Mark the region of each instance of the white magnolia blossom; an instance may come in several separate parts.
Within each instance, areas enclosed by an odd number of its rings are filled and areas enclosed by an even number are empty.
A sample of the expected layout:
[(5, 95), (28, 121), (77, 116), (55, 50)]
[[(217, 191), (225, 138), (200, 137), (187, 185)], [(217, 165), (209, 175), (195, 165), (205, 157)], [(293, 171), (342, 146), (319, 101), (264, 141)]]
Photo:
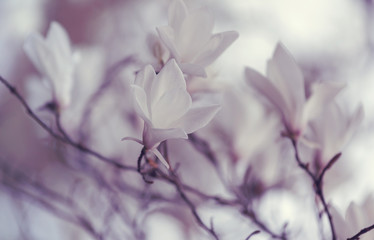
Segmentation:
[(76, 57), (73, 53), (68, 35), (62, 26), (56, 22), (52, 22), (47, 33), (46, 38), (44, 38), (39, 34), (32, 34), (27, 40), (24, 45), (24, 49), (27, 55), (34, 65), (47, 81), (52, 90), (53, 100), (57, 103), (59, 107), (64, 108), (70, 104), (73, 84), (74, 60)]
[(182, 0), (173, 0), (169, 8), (168, 15), (168, 19), (169, 25), (157, 28), (158, 33), (162, 41), (170, 52), (171, 58), (175, 58), (184, 74), (206, 77), (205, 68), (216, 60), (223, 52), (227, 48), (238, 38), (238, 33), (234, 31), (230, 31), (214, 34), (212, 32), (214, 25), (214, 18), (211, 12), (207, 8), (202, 8), (189, 12), (185, 4)]
[(156, 148), (163, 140), (180, 138), (187, 139), (187, 134), (191, 133), (203, 127), (210, 122), (220, 108), (218, 104), (207, 103), (202, 100), (192, 102), (191, 96), (186, 89), (186, 83), (182, 72), (173, 58), (161, 69), (160, 73), (156, 75), (155, 71), (151, 65), (147, 65), (143, 70), (139, 72), (132, 87), (135, 100), (135, 106), (137, 114), (144, 120), (143, 139), (141, 140), (130, 138), (123, 138), (134, 140), (144, 145), (145, 149), (152, 152), (168, 167), (167, 163)]
[[(360, 230), (370, 226), (374, 223), (374, 199), (372, 195), (369, 195), (361, 205), (356, 204), (355, 202), (351, 202), (347, 210), (346, 211), (344, 219), (341, 214), (333, 206), (331, 209), (332, 216), (334, 221), (337, 237), (338, 240), (345, 240), (348, 238), (352, 237), (360, 231)], [(370, 240), (374, 239), (374, 231), (370, 231), (360, 236), (359, 240)]]
[(345, 85), (341, 83), (333, 82), (313, 83), (310, 96), (307, 99), (305, 92), (304, 79), (301, 70), (291, 55), (282, 44), (278, 44), (273, 55), (273, 58), (268, 61), (267, 66), (267, 77), (265, 77), (251, 68), (247, 67), (245, 72), (248, 83), (269, 100), (280, 113), (284, 124), (289, 134), (300, 136), (309, 121), (319, 116), (325, 105), (332, 101)]
[(364, 114), (362, 106), (359, 106), (352, 115), (353, 116), (348, 117), (336, 103), (332, 102), (325, 108), (322, 115), (310, 123), (313, 137), (312, 137), (311, 141), (317, 143), (318, 147), (319, 159), (321, 162), (325, 163), (332, 159), (336, 154), (340, 152), (346, 143), (350, 140), (357, 129), (359, 125), (363, 120)]

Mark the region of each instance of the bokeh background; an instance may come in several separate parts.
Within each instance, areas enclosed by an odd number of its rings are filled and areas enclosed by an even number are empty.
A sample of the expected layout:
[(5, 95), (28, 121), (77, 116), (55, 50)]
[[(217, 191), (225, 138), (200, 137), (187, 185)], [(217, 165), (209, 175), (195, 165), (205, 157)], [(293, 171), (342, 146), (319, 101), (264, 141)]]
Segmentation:
[[(240, 37), (215, 63), (212, 67), (222, 83), (244, 81), (244, 67), (249, 66), (265, 74), (266, 62), (271, 56), (277, 42), (281, 41), (291, 52), (302, 69), (306, 79), (342, 81), (347, 83), (347, 88), (339, 95), (339, 101), (344, 108), (351, 112), (360, 102), (364, 106), (365, 118), (355, 136), (344, 149), (342, 157), (326, 178), (326, 182), (333, 182), (334, 187), (328, 188), (328, 200), (343, 213), (351, 201), (361, 203), (368, 194), (374, 192), (374, 128), (374, 2), (370, 0), (302, 0), (268, 0), (264, 1), (252, 0), (206, 0), (202, 1), (186, 0), (187, 5), (194, 8), (206, 5), (213, 11), (216, 18), (215, 32), (234, 30), (239, 31)], [(37, 73), (23, 51), (23, 43), (31, 33), (38, 32), (45, 34), (51, 21), (58, 21), (65, 27), (74, 46), (81, 49), (91, 67), (79, 73), (92, 80), (91, 85), (95, 85), (100, 77), (100, 68), (104, 69), (124, 58), (134, 56), (144, 62), (151, 61), (149, 42), (152, 35), (156, 35), (155, 27), (167, 24), (167, 7), (170, 0), (0, 0), (0, 74), (17, 87), (30, 102), (39, 102), (27, 95)], [(45, 166), (54, 153), (41, 154), (39, 149), (43, 149), (44, 144), (33, 141), (35, 134), (44, 134), (35, 130), (36, 126), (26, 115), (18, 103), (4, 87), (0, 86), (0, 156), (3, 160), (12, 159), (12, 163), (37, 175)], [(68, 237), (60, 222), (45, 212), (29, 204), (23, 205), (27, 212), (29, 226), (32, 236), (22, 236), (22, 226), (25, 217), (16, 210), (22, 206), (14, 203), (7, 193), (0, 188), (0, 239), (77, 239), (72, 236)], [(275, 193), (266, 197), (269, 205), (279, 205), (278, 212), (269, 213), (269, 219), (280, 214), (284, 218), (298, 219), (303, 206), (289, 206), (295, 203), (286, 196), (284, 201)], [(177, 239), (179, 234), (169, 227), (175, 223), (168, 217), (153, 215), (154, 221), (166, 224), (147, 224), (152, 236), (161, 236), (153, 239)], [(123, 153), (130, 149), (140, 149), (135, 145), (123, 146), (121, 142), (114, 144), (102, 143), (96, 138), (96, 143), (103, 152), (110, 154), (114, 148), (121, 148)], [(217, 222), (236, 222), (230, 212), (216, 213)], [(112, 133), (119, 139), (132, 131), (113, 129)], [(120, 76), (127, 81), (131, 81), (131, 74), (124, 73)], [(308, 217), (313, 217), (313, 212), (304, 216), (303, 221), (308, 222)], [(118, 99), (105, 101), (110, 106), (110, 101), (122, 101)], [(341, 174), (338, 169), (346, 169)], [(311, 233), (310, 239), (317, 237)]]

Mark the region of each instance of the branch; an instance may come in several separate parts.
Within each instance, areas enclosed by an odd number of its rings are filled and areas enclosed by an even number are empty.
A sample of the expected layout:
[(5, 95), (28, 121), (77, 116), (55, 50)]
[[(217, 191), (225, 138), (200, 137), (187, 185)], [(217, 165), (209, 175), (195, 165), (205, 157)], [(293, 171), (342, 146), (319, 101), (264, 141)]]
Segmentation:
[[(258, 219), (256, 215), (252, 210), (244, 209), (242, 212), (242, 214), (250, 218), (253, 222), (254, 223), (265, 232), (270, 235), (273, 239), (287, 240), (286, 234), (284, 232), (280, 235), (276, 234), (269, 229), (265, 224)], [(248, 236), (251, 237), (251, 236), (252, 235)]]
[(360, 239), (360, 236), (374, 229), (374, 224), (361, 230), (357, 234), (350, 238), (347, 238), (347, 240), (356, 240)]
[(257, 230), (253, 232), (244, 240), (248, 240), (253, 236), (259, 234), (260, 232), (261, 231)]
[(188, 198), (184, 191), (183, 186), (180, 181), (176, 174), (170, 170), (171, 176), (169, 176), (162, 172), (161, 170), (157, 169), (157, 174), (158, 172), (161, 178), (166, 180), (174, 185), (182, 200), (186, 203), (198, 224), (199, 226), (207, 232), (215, 238), (213, 239), (219, 240), (219, 238), (215, 231), (213, 227), (208, 227), (202, 220), (197, 211), (196, 207), (192, 201)]
[(26, 110), (27, 114), (39, 125), (45, 130), (53, 137), (58, 140), (75, 148), (102, 161), (112, 165), (117, 168), (124, 170), (137, 171), (135, 167), (125, 165), (113, 159), (108, 158), (93, 150), (71, 139), (64, 130), (61, 125), (59, 117), (60, 117), (58, 111), (55, 111), (56, 121), (57, 127), (59, 131), (60, 131), (62, 135), (55, 132), (40, 119), (33, 111), (22, 96), (20, 94), (15, 87), (2, 77), (0, 75), (0, 82), (6, 86), (11, 93), (16, 97)]
[(324, 195), (322, 186), (323, 178), (326, 172), (338, 159), (341, 155), (341, 153), (336, 154), (329, 162), (324, 168), (319, 176), (315, 175), (309, 168), (308, 164), (302, 162), (299, 155), (297, 144), (297, 142), (294, 137), (288, 137), (291, 141), (295, 152), (295, 158), (300, 168), (304, 170), (311, 179), (313, 182), (315, 189), (315, 193), (317, 194), (321, 201), (323, 206), (324, 211), (327, 215), (329, 222), (330, 227), (332, 236), (332, 240), (336, 240), (337, 239), (333, 222), (332, 216), (328, 208), (328, 204), (326, 202)]

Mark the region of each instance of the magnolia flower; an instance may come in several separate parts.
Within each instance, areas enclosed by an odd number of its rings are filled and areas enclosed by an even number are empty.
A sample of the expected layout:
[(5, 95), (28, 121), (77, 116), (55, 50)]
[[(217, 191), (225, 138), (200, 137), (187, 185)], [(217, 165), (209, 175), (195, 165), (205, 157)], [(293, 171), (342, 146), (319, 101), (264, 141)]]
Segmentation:
[(341, 90), (344, 86), (344, 84), (333, 82), (313, 83), (310, 96), (306, 98), (303, 75), (292, 56), (288, 53), (282, 44), (278, 44), (276, 48), (272, 59), (269, 60), (267, 66), (267, 77), (263, 76), (251, 68), (247, 67), (245, 72), (248, 83), (251, 85), (271, 102), (281, 115), (284, 124), (288, 132), (296, 137), (300, 136), (309, 121), (320, 115), (323, 107), (333, 99)]
[(199, 76), (206, 76), (205, 68), (217, 59), (227, 47), (231, 45), (233, 41), (237, 39), (238, 33), (234, 31), (223, 32), (216, 34), (212, 34), (214, 23), (213, 15), (206, 9), (202, 8), (190, 13), (182, 0), (174, 0), (169, 7), (168, 16), (169, 25), (167, 26), (157, 28), (158, 33), (162, 41), (171, 53), (171, 58), (175, 58), (183, 72), (190, 75)]
[(73, 81), (74, 61), (75, 57), (71, 49), (69, 37), (63, 27), (58, 22), (52, 22), (49, 28), (46, 38), (44, 38), (39, 34), (32, 34), (27, 40), (24, 45), (24, 49), (27, 55), (39, 72), (47, 79), (48, 83), (51, 88), (54, 102), (58, 104), (59, 107), (65, 108), (70, 104)]
[[(331, 209), (331, 213), (333, 218), (337, 236), (337, 240), (345, 240), (348, 238), (352, 237), (360, 231), (360, 230), (372, 225), (374, 221), (374, 198), (370, 195), (365, 200), (361, 206), (353, 202), (351, 202), (347, 210), (344, 219), (341, 215), (333, 206)], [(360, 236), (359, 240), (370, 240), (374, 239), (374, 231), (372, 230)]]
[(357, 108), (352, 116), (348, 117), (335, 102), (331, 102), (325, 109), (320, 117), (311, 122), (311, 132), (313, 136), (311, 141), (318, 144), (318, 153), (319, 161), (325, 163), (332, 159), (334, 155), (340, 152), (346, 143), (350, 140), (357, 129), (359, 125), (363, 119), (363, 110), (362, 106)]
[(131, 138), (123, 138), (136, 141), (144, 145), (146, 150), (154, 153), (167, 168), (168, 164), (157, 149), (157, 147), (163, 140), (180, 138), (187, 139), (187, 134), (191, 133), (205, 126), (212, 119), (219, 109), (219, 105), (206, 103), (202, 100), (192, 102), (191, 96), (186, 89), (186, 83), (182, 72), (178, 66), (175, 60), (172, 59), (161, 69), (160, 73), (156, 75), (155, 71), (151, 65), (147, 65), (143, 70), (139, 72), (132, 87), (133, 93), (135, 100), (135, 108), (137, 113), (144, 121), (143, 138), (142, 140)]

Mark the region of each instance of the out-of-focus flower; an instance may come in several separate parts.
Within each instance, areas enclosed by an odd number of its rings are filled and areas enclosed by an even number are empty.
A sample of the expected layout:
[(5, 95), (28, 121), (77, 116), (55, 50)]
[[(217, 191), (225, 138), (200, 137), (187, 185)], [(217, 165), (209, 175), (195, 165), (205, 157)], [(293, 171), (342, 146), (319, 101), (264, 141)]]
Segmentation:
[(317, 153), (318, 151), (318, 160), (322, 163), (326, 163), (333, 158), (333, 156), (340, 152), (344, 146), (352, 137), (354, 133), (357, 129), (362, 120), (364, 115), (362, 106), (358, 107), (352, 115), (353, 116), (348, 117), (335, 102), (331, 102), (325, 109), (320, 117), (311, 122), (311, 131), (312, 137), (311, 141), (318, 144)]
[(248, 83), (269, 100), (280, 113), (284, 124), (288, 133), (296, 137), (300, 136), (309, 121), (320, 115), (325, 105), (332, 101), (345, 85), (341, 83), (333, 82), (313, 83), (310, 96), (307, 99), (305, 92), (304, 79), (301, 70), (291, 55), (282, 44), (278, 44), (273, 55), (273, 58), (268, 61), (267, 68), (267, 77), (265, 77), (251, 68), (247, 67), (245, 72)]
[(208, 103), (202, 100), (192, 102), (191, 96), (186, 89), (186, 83), (182, 72), (173, 58), (162, 68), (159, 74), (156, 74), (152, 66), (148, 65), (138, 74), (132, 87), (136, 105), (136, 111), (140, 117), (144, 120), (143, 139), (139, 140), (130, 138), (123, 138), (135, 140), (144, 145), (145, 149), (153, 152), (167, 167), (168, 165), (156, 148), (163, 141), (169, 139), (181, 138), (188, 139), (187, 134), (191, 133), (205, 126), (212, 119), (219, 109), (219, 105)]
[[(374, 199), (372, 195), (366, 198), (366, 199), (362, 205), (359, 205), (353, 202), (349, 206), (343, 219), (342, 215), (333, 207), (331, 208), (331, 212), (334, 222), (337, 236), (339, 240), (345, 240), (350, 237), (352, 237), (356, 234), (362, 229), (372, 225), (374, 221)], [(360, 240), (370, 240), (374, 239), (374, 231), (370, 231), (360, 236)]]
[(52, 22), (49, 28), (46, 38), (44, 38), (39, 34), (32, 34), (27, 40), (24, 45), (24, 49), (27, 55), (39, 72), (47, 79), (48, 83), (51, 88), (54, 102), (57, 103), (60, 108), (64, 108), (68, 107), (71, 101), (71, 95), (73, 84), (74, 63), (76, 58), (71, 49), (69, 37), (63, 27), (58, 22)]
[(208, 9), (202, 8), (189, 12), (186, 6), (182, 0), (173, 0), (169, 8), (168, 17), (169, 25), (167, 26), (157, 28), (158, 33), (162, 41), (171, 53), (171, 57), (176, 59), (183, 73), (195, 76), (206, 76), (205, 68), (216, 60), (233, 42), (238, 37), (238, 33), (234, 31), (230, 31), (214, 34), (212, 34), (214, 23), (214, 17)]

